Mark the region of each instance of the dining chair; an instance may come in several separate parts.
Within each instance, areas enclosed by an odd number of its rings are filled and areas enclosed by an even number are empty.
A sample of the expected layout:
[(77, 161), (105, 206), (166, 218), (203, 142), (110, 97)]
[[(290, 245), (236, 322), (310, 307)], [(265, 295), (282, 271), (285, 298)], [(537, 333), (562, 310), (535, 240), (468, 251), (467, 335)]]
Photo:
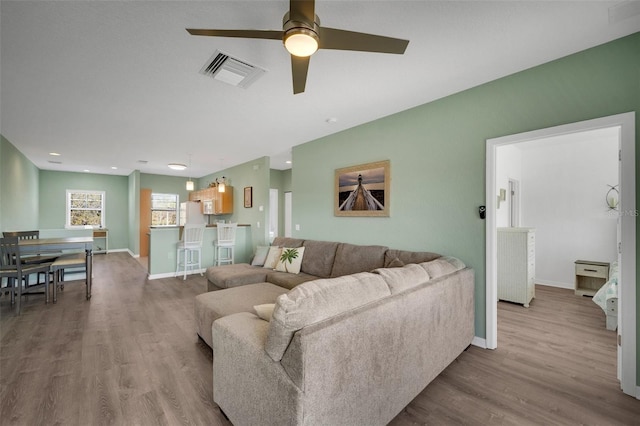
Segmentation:
[[(37, 254), (22, 256), (21, 261), (24, 264), (30, 265), (53, 262), (58, 256), (57, 254), (51, 255), (43, 255), (37, 252)], [(4, 237), (16, 237), (20, 240), (24, 240), (39, 239), (39, 230), (34, 230), (32, 231), (4, 231), (3, 234)], [(40, 277), (44, 274), (44, 278), (47, 279), (48, 278), (46, 273), (39, 273), (38, 276), (38, 282), (40, 282)]]
[(226, 223), (228, 224), (218, 223), (217, 225), (217, 239), (214, 243), (214, 248), (215, 256), (214, 263), (218, 266), (225, 264), (234, 264), (234, 251), (237, 223)]
[[(178, 276), (181, 266), (183, 271), (183, 280), (186, 280), (187, 272), (189, 268), (193, 271), (197, 267), (201, 276), (203, 275), (201, 267), (201, 255), (204, 232), (206, 225), (204, 224), (185, 224), (183, 229), (182, 240), (177, 243), (176, 260), (176, 271), (175, 276)], [(194, 259), (194, 254), (197, 255), (197, 259)]]
[(4, 237), (0, 239), (0, 278), (6, 279), (8, 288), (11, 295), (11, 306), (15, 304), (17, 314), (21, 314), (21, 302), (22, 296), (41, 290), (44, 286), (45, 303), (49, 303), (49, 280), (47, 279), (42, 283), (31, 284), (29, 278), (31, 274), (36, 274), (43, 273), (48, 274), (51, 263), (27, 264), (23, 264), (20, 260), (20, 249), (17, 237)]

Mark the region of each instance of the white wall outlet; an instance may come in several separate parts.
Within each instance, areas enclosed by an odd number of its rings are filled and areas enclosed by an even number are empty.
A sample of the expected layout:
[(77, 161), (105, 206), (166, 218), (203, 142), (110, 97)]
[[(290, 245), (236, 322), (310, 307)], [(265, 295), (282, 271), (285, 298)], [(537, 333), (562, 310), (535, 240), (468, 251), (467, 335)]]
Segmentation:
[(260, 212), (264, 211), (264, 206), (262, 205), (259, 206), (259, 210)]
[(300, 231), (300, 225), (298, 224), (295, 225), (295, 230), (298, 231)]

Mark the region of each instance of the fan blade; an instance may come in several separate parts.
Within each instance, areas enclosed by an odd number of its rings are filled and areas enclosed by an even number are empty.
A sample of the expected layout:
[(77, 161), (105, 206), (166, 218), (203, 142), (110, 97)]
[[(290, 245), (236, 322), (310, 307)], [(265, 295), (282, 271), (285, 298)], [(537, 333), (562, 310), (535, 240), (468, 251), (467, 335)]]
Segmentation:
[(283, 31), (279, 30), (229, 30), (207, 29), (186, 29), (192, 35), (204, 36), (225, 37), (247, 38), (264, 39), (282, 40), (283, 35)]
[(315, 0), (290, 0), (290, 7), (289, 16), (291, 20), (307, 22), (312, 24), (315, 19)]
[(293, 85), (293, 90), (294, 94), (296, 94), (304, 92), (305, 88), (309, 64), (310, 57), (298, 57), (291, 54), (292, 73)]
[(347, 50), (386, 53), (403, 54), (409, 42), (408, 40), (394, 38), (370, 34), (323, 27), (320, 30), (320, 42), (319, 49)]

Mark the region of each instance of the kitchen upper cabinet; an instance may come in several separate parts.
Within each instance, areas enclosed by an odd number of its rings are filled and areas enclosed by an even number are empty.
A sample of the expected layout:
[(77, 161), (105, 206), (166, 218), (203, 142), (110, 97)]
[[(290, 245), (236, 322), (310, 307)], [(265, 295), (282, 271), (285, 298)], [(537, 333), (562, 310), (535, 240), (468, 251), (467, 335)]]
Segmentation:
[(216, 197), (214, 201), (214, 214), (218, 215), (227, 214), (233, 214), (233, 187), (229, 185), (225, 185), (225, 192), (216, 192)]
[(225, 192), (219, 193), (216, 187), (212, 187), (190, 192), (189, 195), (189, 201), (197, 201), (202, 202), (203, 214), (212, 214), (214, 215), (233, 214), (233, 187), (229, 185), (226, 185)]

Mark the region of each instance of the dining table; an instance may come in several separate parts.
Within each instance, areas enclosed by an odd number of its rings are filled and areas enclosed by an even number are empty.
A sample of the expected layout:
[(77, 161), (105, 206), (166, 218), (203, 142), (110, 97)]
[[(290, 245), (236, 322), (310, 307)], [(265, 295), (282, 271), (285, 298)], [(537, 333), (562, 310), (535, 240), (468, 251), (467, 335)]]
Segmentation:
[(85, 254), (86, 278), (86, 298), (88, 301), (91, 297), (92, 275), (92, 259), (93, 237), (64, 237), (60, 238), (47, 238), (27, 239), (19, 240), (20, 255), (34, 255), (46, 253), (54, 253), (78, 251), (84, 250)]

